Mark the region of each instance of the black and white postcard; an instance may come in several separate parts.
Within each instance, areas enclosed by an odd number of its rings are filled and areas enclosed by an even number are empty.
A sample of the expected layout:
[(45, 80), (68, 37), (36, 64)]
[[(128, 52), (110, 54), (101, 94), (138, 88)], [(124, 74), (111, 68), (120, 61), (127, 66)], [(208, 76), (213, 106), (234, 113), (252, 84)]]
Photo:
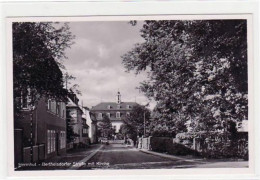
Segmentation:
[(185, 175), (188, 171), (197, 174), (208, 172), (232, 173), (245, 174), (250, 172), (254, 165), (253, 151), (253, 143), (252, 94), (252, 15), (179, 15), (113, 16), (63, 17), (39, 17), (9, 18), (7, 24), (9, 57), (8, 62), (11, 74), (10, 93), (11, 118), (9, 128), (9, 169), (15, 174), (53, 173), (82, 174), (86, 175), (101, 172), (113, 174), (119, 170), (128, 173), (135, 171), (139, 172), (162, 172)]

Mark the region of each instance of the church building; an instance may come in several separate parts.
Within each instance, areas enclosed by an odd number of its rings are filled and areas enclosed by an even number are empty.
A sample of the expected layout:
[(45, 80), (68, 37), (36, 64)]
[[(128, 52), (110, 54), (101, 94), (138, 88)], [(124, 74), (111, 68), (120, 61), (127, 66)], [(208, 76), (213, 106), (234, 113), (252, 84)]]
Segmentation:
[(101, 121), (103, 118), (105, 114), (109, 117), (113, 127), (114, 128), (116, 133), (118, 133), (121, 125), (124, 123), (123, 120), (125, 118), (130, 115), (132, 110), (135, 105), (139, 105), (135, 102), (122, 102), (121, 99), (121, 95), (119, 91), (118, 92), (116, 96), (116, 102), (102, 102), (92, 107), (91, 112), (95, 114), (97, 121)]

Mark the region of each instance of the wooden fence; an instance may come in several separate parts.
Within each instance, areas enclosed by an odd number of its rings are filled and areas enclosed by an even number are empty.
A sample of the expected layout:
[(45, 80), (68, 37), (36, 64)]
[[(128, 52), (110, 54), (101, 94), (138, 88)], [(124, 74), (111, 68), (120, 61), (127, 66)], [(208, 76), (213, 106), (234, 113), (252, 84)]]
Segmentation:
[(41, 161), (45, 159), (45, 145), (43, 144), (39, 145), (36, 145), (32, 147), (24, 147), (23, 149), (23, 153), (22, 162), (27, 163), (33, 162), (37, 162)]

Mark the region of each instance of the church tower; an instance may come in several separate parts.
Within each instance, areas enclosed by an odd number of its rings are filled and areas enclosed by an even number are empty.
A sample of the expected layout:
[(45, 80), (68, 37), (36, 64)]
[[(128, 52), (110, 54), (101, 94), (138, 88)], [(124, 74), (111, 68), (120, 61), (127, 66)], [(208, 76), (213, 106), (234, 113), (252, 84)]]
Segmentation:
[(119, 91), (118, 92), (116, 97), (117, 101), (117, 104), (120, 104), (121, 102), (121, 95)]

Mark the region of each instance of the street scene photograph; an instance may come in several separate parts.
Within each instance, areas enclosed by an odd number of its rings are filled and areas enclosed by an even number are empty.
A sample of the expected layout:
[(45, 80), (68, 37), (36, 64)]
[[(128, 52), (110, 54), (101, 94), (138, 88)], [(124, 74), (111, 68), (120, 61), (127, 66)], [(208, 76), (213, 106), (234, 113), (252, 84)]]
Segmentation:
[(13, 102), (13, 143), (14, 171), (71, 170), (107, 170), (130, 169), (241, 168), (249, 168), (249, 159), (248, 72), (248, 22), (247, 18), (213, 19), (153, 19), (138, 20), (132, 19), (90, 20), (86, 18), (82, 21), (12, 21)]

